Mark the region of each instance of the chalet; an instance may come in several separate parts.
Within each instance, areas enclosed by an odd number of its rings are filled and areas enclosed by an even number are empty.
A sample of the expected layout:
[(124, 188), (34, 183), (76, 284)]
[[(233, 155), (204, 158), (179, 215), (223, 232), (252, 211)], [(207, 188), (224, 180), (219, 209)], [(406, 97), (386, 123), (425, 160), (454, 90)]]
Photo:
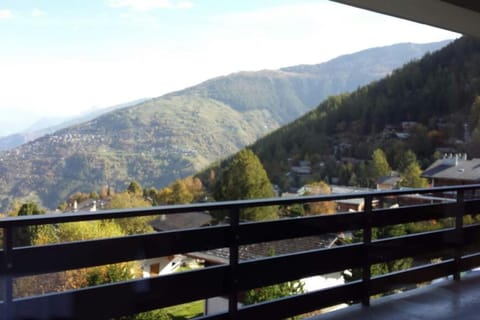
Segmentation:
[(398, 188), (399, 182), (401, 181), (401, 177), (397, 175), (392, 175), (388, 176), (383, 176), (378, 178), (376, 182), (376, 189), (379, 190), (392, 190)]
[(162, 215), (158, 218), (154, 220), (150, 223), (153, 228), (157, 231), (169, 231), (177, 229), (184, 229), (195, 228), (210, 225), (212, 219), (210, 214), (206, 212), (190, 212), (188, 213), (183, 213), (168, 215)]
[(413, 121), (403, 121), (401, 124), (401, 126), (404, 132), (405, 131), (409, 131), (413, 129), (417, 124), (417, 122)]
[[(353, 212), (360, 211), (364, 209), (364, 198), (349, 198), (347, 199), (340, 199), (336, 200), (336, 208), (337, 212)], [(365, 188), (350, 187), (346, 186), (331, 185), (331, 194), (345, 194), (350, 193), (365, 192), (372, 191), (371, 189)], [(372, 204), (373, 208), (378, 206), (378, 200), (373, 200)]]
[[(182, 229), (198, 228), (199, 227), (210, 225), (211, 221), (211, 217), (209, 213), (205, 212), (193, 212), (189, 213), (181, 213), (169, 215), (159, 215), (161, 216), (150, 223), (153, 228), (157, 231), (168, 231)], [(191, 260), (187, 257), (183, 255), (178, 254), (175, 255), (144, 260), (141, 263), (142, 272), (144, 278), (172, 273), (173, 272), (186, 263)]]
[[(343, 234), (337, 235), (333, 234), (322, 236), (314, 236), (252, 244), (240, 247), (239, 254), (239, 260), (244, 261), (264, 258), (275, 255), (284, 255), (321, 248), (330, 248), (343, 242)], [(344, 284), (344, 280), (342, 272), (335, 272), (333, 273), (314, 276), (301, 279), (304, 285), (305, 292), (311, 292)], [(197, 252), (186, 254), (190, 257), (199, 260), (203, 260), (206, 267), (216, 265), (229, 264), (229, 248), (220, 248), (201, 252)], [(228, 310), (228, 299), (225, 297), (208, 298), (205, 302), (205, 315), (210, 315)], [(329, 311), (348, 306), (345, 304), (341, 304), (328, 309)], [(241, 297), (239, 303), (241, 304)]]
[(436, 161), (431, 165), (422, 173), (422, 177), (430, 179), (432, 186), (439, 186), (460, 185), (480, 183), (480, 159), (475, 159), (467, 160), (467, 154), (451, 154), (444, 157), (444, 158)]

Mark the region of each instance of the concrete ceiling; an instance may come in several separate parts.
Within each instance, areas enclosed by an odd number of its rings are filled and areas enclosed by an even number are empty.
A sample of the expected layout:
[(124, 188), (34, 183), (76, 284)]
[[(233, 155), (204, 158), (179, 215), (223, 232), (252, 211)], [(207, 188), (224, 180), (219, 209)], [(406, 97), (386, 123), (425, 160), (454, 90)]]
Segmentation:
[(333, 0), (333, 1), (401, 18), (465, 34), (475, 36), (480, 38), (480, 1), (464, 0)]

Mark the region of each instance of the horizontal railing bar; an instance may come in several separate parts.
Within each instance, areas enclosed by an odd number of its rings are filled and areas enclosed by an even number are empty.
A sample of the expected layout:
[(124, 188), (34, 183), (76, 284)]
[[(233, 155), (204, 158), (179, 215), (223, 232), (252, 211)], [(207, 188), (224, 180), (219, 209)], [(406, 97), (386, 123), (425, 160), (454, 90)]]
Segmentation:
[(476, 223), (478, 224), (467, 225), (463, 227), (463, 236), (464, 236), (466, 240), (471, 241), (469, 242), (476, 240), (480, 240), (480, 223)]
[(357, 267), (361, 265), (361, 257), (364, 255), (363, 244), (353, 244), (335, 248), (306, 251), (301, 253), (291, 254), (260, 259), (240, 263), (238, 267), (238, 284), (239, 290), (246, 290), (299, 279), (307, 277), (335, 272)]
[(455, 230), (449, 229), (434, 231), (391, 238), (376, 240), (369, 244), (367, 249), (369, 256), (369, 261), (373, 264), (386, 262), (397, 259), (418, 256), (424, 254), (434, 254), (440, 251), (450, 250), (461, 241), (458, 236)]
[[(177, 254), (213, 249), (228, 246), (228, 226), (216, 226), (189, 230), (165, 232), (106, 239), (84, 241), (40, 246), (17, 248), (12, 251), (14, 268), (13, 269), (16, 277), (43, 273), (47, 273), (72, 269), (110, 264), (121, 262), (146, 259), (156, 257), (162, 257)], [(50, 257), (52, 252), (56, 253), (54, 258), (44, 259)]]
[(470, 270), (476, 268), (480, 266), (480, 253), (477, 253), (468, 255), (462, 257), (460, 261), (460, 265), (461, 271), (465, 271)]
[(223, 313), (218, 313), (211, 315), (206, 315), (194, 318), (196, 320), (229, 320), (230, 318), (229, 313), (227, 312), (221, 312)]
[(324, 201), (332, 201), (344, 199), (350, 199), (370, 197), (378, 198), (397, 195), (435, 193), (463, 190), (472, 190), (480, 188), (480, 184), (468, 185), (417, 189), (365, 192), (308, 196), (285, 198), (273, 198), (235, 201), (227, 201), (208, 203), (200, 203), (181, 205), (158, 206), (146, 208), (105, 210), (95, 212), (57, 213), (27, 216), (7, 217), (0, 220), (0, 228), (9, 227), (45, 224), (50, 224), (68, 222), (133, 217), (140, 216), (166, 214), (185, 213), (203, 211), (228, 210), (235, 208), (243, 209), (243, 208), (301, 203)]
[(358, 300), (361, 298), (361, 291), (362, 285), (360, 281), (356, 281), (343, 285), (312, 292), (284, 298), (272, 301), (244, 307), (239, 310), (240, 319), (282, 319), (293, 316), (340, 304)]
[(423, 282), (445, 277), (452, 274), (455, 270), (454, 259), (449, 259), (449, 260), (431, 265), (423, 266), (410, 269), (376, 277), (371, 279), (370, 286), (370, 295), (373, 295), (390, 291), (396, 289), (413, 285)]
[(14, 300), (14, 317), (20, 319), (103, 319), (138, 313), (215, 296), (221, 296), (228, 292), (225, 280), (228, 276), (228, 266), (219, 266), (193, 271), (173, 274), (159, 277), (105, 285), (64, 292)]
[(372, 212), (372, 227), (381, 227), (389, 225), (401, 224), (422, 221), (432, 219), (439, 219), (443, 218), (454, 217), (458, 208), (456, 203), (445, 203), (441, 204), (431, 204), (425, 205), (405, 206), (397, 208), (376, 210)]
[(465, 215), (468, 214), (476, 214), (480, 213), (480, 200), (476, 199), (478, 200), (465, 200), (464, 203), (464, 210)]
[(326, 234), (359, 229), (363, 220), (363, 213), (340, 213), (338, 214), (303, 217), (256, 223), (246, 223), (239, 226), (239, 242), (241, 245), (294, 238)]

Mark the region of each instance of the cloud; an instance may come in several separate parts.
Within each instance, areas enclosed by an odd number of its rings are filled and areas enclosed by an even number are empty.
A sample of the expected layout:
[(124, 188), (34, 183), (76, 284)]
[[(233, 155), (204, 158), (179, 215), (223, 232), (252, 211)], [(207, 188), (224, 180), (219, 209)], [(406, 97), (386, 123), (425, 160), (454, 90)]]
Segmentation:
[(1, 9), (0, 12), (0, 20), (8, 19), (13, 17), (13, 14), (10, 10), (6, 9)]
[(34, 17), (38, 17), (46, 15), (46, 12), (41, 10), (37, 8), (34, 8), (31, 14), (33, 18)]
[(170, 0), (108, 0), (109, 7), (118, 8), (126, 7), (136, 11), (147, 11), (155, 9), (188, 9), (193, 7), (193, 3), (189, 1), (176, 1), (174, 2)]

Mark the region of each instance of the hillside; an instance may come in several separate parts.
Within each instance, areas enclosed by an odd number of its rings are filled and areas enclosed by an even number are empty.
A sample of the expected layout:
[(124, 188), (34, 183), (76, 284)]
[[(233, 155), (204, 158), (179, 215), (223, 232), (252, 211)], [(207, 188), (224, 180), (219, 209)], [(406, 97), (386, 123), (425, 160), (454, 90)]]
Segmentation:
[(315, 109), (290, 124), (279, 129), (252, 145), (253, 152), (257, 153), (273, 182), (285, 187), (296, 185), (292, 178), (286, 176), (292, 161), (309, 160), (312, 164), (312, 175), (307, 179), (333, 181), (342, 184), (362, 185), (357, 179), (366, 172), (361, 160), (369, 160), (375, 148), (382, 148), (386, 153), (389, 161), (393, 168), (397, 167), (402, 156), (409, 148), (414, 152), (424, 168), (428, 165), (445, 150), (452, 152), (467, 152), (469, 157), (480, 157), (480, 149), (480, 89), (480, 41), (465, 36), (433, 54), (426, 55), (423, 59), (410, 63), (383, 79), (360, 88), (350, 94), (344, 94), (328, 98)]
[(0, 151), (9, 150), (19, 146), (30, 141), (32, 141), (48, 134), (50, 134), (62, 129), (92, 120), (104, 114), (114, 110), (135, 105), (146, 100), (147, 99), (141, 99), (105, 108), (88, 111), (78, 116), (62, 118), (48, 119), (42, 119), (33, 124), (24, 131), (0, 137)]
[[(242, 72), (209, 80), (194, 87), (143, 102), (133, 106), (110, 112), (90, 121), (72, 126), (42, 137), (11, 150), (0, 153), (0, 211), (6, 208), (13, 199), (31, 198), (50, 208), (54, 208), (70, 194), (75, 192), (97, 190), (106, 184), (122, 190), (132, 180), (138, 180), (142, 185), (160, 187), (193, 173), (213, 162), (235, 152), (282, 125), (305, 113), (328, 95), (341, 91), (350, 91), (373, 80), (388, 74), (395, 68), (426, 52), (444, 46), (446, 42), (423, 45), (404, 44), (373, 49), (343, 57), (318, 65), (293, 67), (280, 70), (267, 70), (255, 72)], [(359, 70), (363, 70), (364, 78), (358, 76)], [(368, 73), (369, 64), (372, 71)]]

